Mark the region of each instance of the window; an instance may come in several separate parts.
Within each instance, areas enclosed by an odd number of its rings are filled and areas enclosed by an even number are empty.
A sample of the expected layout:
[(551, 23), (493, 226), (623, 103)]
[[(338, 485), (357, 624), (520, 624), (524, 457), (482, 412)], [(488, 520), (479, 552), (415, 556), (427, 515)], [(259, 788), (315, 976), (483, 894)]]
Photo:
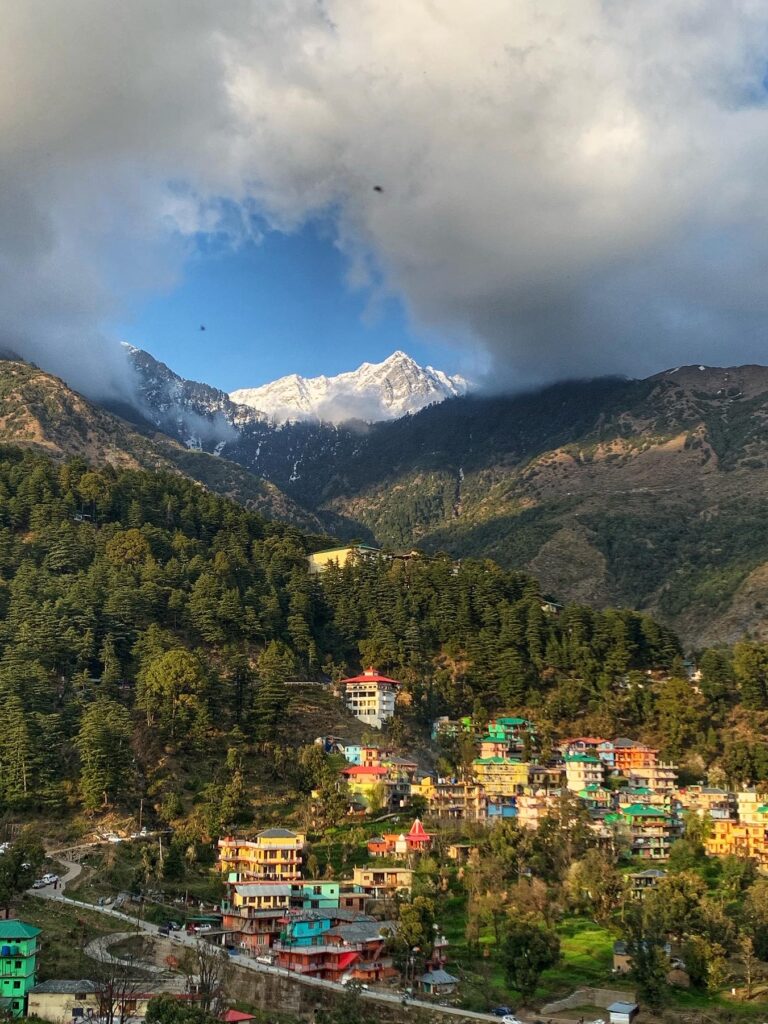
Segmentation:
[(18, 980), (14, 980), (13, 983), (13, 988), (18, 990), (21, 986), (21, 982)]
[(14, 962), (14, 968), (17, 969), (21, 969), (22, 965), (22, 961), (18, 960)]

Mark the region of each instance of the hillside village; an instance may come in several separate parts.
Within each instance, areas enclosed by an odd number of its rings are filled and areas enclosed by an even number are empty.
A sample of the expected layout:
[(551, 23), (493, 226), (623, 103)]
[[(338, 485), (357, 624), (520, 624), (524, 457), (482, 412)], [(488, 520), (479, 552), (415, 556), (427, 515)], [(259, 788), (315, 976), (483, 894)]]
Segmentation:
[[(585, 848), (621, 868), (622, 900), (635, 907), (675, 880), (675, 848), (699, 843), (705, 857), (768, 869), (768, 798), (754, 788), (735, 792), (703, 784), (678, 786), (676, 765), (661, 760), (658, 750), (631, 738), (565, 737), (544, 757), (534, 722), (516, 715), (497, 715), (478, 729), (471, 718), (434, 720), (432, 731), (434, 745), (462, 743), (470, 756), (460, 774), (447, 778), (419, 766), (419, 759), (381, 743), (348, 741), (331, 736), (317, 738), (316, 745), (339, 760), (337, 790), (346, 802), (346, 818), (363, 826), (358, 859), (350, 871), (320, 873), (309, 835), (283, 824), (217, 839), (214, 871), (223, 881), (222, 901), (158, 928), (167, 937), (183, 926), (194, 941), (239, 958), (249, 957), (255, 967), (328, 982), (344, 990), (402, 992), (404, 1000), (462, 1006), (462, 968), (456, 969), (450, 942), (424, 894), (425, 870), (444, 881), (477, 872), (487, 836), (509, 827), (534, 835), (556, 821), (567, 835), (586, 828)], [(89, 979), (37, 979), (38, 928), (11, 919), (1, 924), (4, 997), (13, 1016), (32, 1014), (53, 1022), (95, 1012), (104, 1000), (103, 984)], [(399, 682), (371, 668), (339, 682), (338, 695), (361, 722), (380, 730), (394, 714)], [(637, 948), (629, 935), (613, 940), (609, 995), (626, 986), (626, 998), (606, 1004), (606, 1017), (620, 1024), (622, 1014), (636, 1015), (637, 982), (632, 967)], [(130, 986), (118, 1014), (142, 1018), (156, 999), (180, 999), (192, 1007), (205, 998), (187, 983)], [(684, 990), (690, 983), (680, 943), (667, 934), (662, 947), (669, 977)], [(217, 997), (222, 1020), (234, 1024), (259, 1019), (225, 1007), (223, 990)], [(522, 884), (534, 886), (536, 870), (524, 869)], [(59, 876), (48, 875), (32, 889), (49, 887)], [(130, 837), (112, 833), (110, 843), (128, 842)]]
[[(0, 675), (7, 730), (0, 750), (7, 844), (0, 861), (9, 921), (8, 1011), (56, 1021), (95, 1014), (104, 999), (104, 927), (146, 934), (155, 947), (116, 958), (132, 978), (129, 1015), (157, 1024), (154, 999), (175, 1000), (185, 1012), (263, 1014), (275, 997), (263, 987), (278, 978), (286, 993), (320, 992), (328, 1000), (357, 997), (426, 1012), (569, 1021), (677, 1014), (701, 997), (718, 1019), (759, 1006), (768, 972), (768, 851), (762, 729), (768, 704), (759, 643), (701, 652), (686, 659), (673, 632), (635, 611), (562, 605), (529, 576), (478, 562), (356, 544), (331, 549), (171, 477), (53, 465), (37, 456), (9, 453), (1, 464), (9, 585)], [(203, 992), (187, 956), (223, 958), (239, 979)], [(16, 956), (24, 929), (37, 929), (34, 958)], [(294, 1019), (312, 1019), (315, 1010), (297, 997)]]

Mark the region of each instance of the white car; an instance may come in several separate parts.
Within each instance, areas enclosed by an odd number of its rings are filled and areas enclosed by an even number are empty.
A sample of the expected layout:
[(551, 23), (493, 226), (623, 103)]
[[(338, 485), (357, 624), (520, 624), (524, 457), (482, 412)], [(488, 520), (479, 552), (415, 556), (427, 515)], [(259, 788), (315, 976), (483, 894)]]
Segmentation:
[(518, 1018), (513, 1015), (506, 1015), (501, 1018), (501, 1024), (521, 1024)]
[(48, 873), (43, 875), (41, 879), (45, 885), (52, 884), (59, 881), (59, 875), (52, 873)]

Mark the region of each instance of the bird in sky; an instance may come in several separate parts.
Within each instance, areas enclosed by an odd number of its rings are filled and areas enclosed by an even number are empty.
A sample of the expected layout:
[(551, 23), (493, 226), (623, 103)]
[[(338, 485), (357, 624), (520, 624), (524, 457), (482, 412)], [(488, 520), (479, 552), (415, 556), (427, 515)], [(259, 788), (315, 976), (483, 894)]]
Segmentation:
[(201, 324), (199, 329), (201, 330), (199, 331), (205, 331), (206, 329), (205, 325)]
[(383, 193), (384, 191), (383, 187), (379, 185), (375, 185), (372, 190), (379, 193)]

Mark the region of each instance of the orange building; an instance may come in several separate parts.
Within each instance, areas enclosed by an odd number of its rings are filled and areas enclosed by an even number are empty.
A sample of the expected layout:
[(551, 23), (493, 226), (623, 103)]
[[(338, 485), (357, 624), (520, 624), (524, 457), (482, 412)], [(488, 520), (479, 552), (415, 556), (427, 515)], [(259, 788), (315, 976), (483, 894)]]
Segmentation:
[(658, 750), (627, 738), (620, 737), (613, 741), (613, 748), (614, 754), (613, 767), (619, 774), (627, 776), (633, 773), (635, 769), (647, 769), (652, 768), (657, 764), (658, 756)]

